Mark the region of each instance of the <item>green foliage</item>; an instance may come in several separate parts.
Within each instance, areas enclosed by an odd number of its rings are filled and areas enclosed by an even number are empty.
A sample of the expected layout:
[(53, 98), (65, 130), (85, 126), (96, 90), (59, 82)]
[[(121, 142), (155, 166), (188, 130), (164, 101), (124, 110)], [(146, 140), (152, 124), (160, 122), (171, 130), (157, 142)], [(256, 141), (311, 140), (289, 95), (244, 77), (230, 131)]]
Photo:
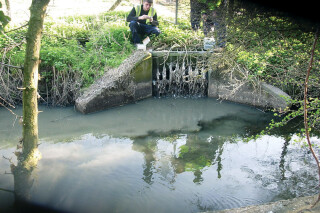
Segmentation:
[[(304, 123), (303, 119), (304, 113), (303, 100), (291, 100), (291, 105), (294, 107), (288, 107), (281, 112), (274, 110), (274, 119), (272, 119), (268, 126), (258, 134), (247, 137), (246, 140), (247, 142), (253, 139), (257, 139), (264, 135), (273, 134), (279, 129), (283, 132), (287, 131), (290, 135), (293, 132), (299, 137), (298, 142), (303, 142), (302, 145), (307, 145), (305, 140), (303, 140), (306, 134), (306, 130), (303, 125)], [(320, 124), (319, 126), (320, 116), (320, 102), (319, 98), (310, 98), (307, 102), (307, 114), (308, 118), (307, 121), (309, 128), (308, 130), (311, 135), (319, 136)], [(291, 121), (295, 123), (294, 129), (288, 129), (288, 125)]]
[[(22, 66), (24, 62), (25, 48), (25, 41), (26, 29), (21, 29), (13, 32), (6, 33), (6, 36), (0, 36), (0, 52), (2, 55), (3, 60), (7, 63), (13, 64), (18, 66)], [(15, 71), (14, 69), (13, 72)]]
[[(118, 24), (109, 25), (105, 24), (102, 28), (103, 30), (96, 32), (90, 36), (90, 40), (86, 44), (86, 56), (82, 60), (77, 66), (82, 70), (86, 70), (87, 73), (84, 73), (87, 79), (88, 77), (96, 72), (100, 76), (104, 71), (106, 67), (115, 67), (119, 66), (124, 59), (126, 59), (133, 49), (133, 46), (128, 39), (130, 35), (125, 26), (117, 25)], [(92, 83), (89, 78), (87, 83)]]
[[(69, 17), (55, 21), (49, 20), (45, 22), (44, 29), (44, 34), (42, 39), (41, 58), (41, 69), (46, 70), (44, 78), (50, 78), (52, 69), (71, 72), (80, 73), (82, 77), (83, 86), (89, 86), (93, 81), (104, 73), (107, 67), (114, 67), (119, 66), (124, 59), (131, 53), (134, 47), (130, 42), (130, 33), (124, 23), (116, 22), (116, 18), (124, 17), (122, 12), (118, 13), (112, 12), (111, 14), (107, 13), (100, 16), (87, 16)], [(12, 64), (18, 65), (22, 66), (24, 59), (24, 53), (25, 47), (23, 45), (13, 49), (10, 54)], [(0, 45), (5, 46), (11, 45), (13, 39), (15, 44), (19, 39), (24, 38), (26, 32), (13, 32), (10, 36), (10, 40), (1, 36)], [(107, 22), (112, 20), (112, 23)]]
[[(313, 31), (302, 31), (303, 28), (297, 24), (292, 19), (276, 16), (268, 16), (264, 17), (258, 15), (249, 19), (245, 19), (246, 16), (237, 17), (231, 21), (228, 26), (229, 42), (227, 49), (235, 53), (235, 60), (240, 64), (244, 65), (252, 74), (257, 76), (262, 80), (270, 83), (281, 88), (294, 98), (300, 98), (302, 95), (302, 86), (304, 81), (307, 68), (310, 57), (310, 52), (314, 36)], [(320, 68), (319, 59), (320, 61), (319, 48), (318, 44), (315, 61), (319, 61), (313, 67), (311, 81), (313, 81), (310, 88), (310, 93), (317, 93), (320, 88), (316, 82), (319, 78), (317, 72)]]
[(5, 26), (10, 22), (10, 17), (6, 16), (2, 10), (2, 4), (0, 1), (0, 32), (4, 31)]
[(82, 52), (79, 47), (76, 40), (72, 39), (73, 40), (67, 40), (63, 43), (57, 43), (53, 45), (50, 40), (47, 43), (45, 38), (42, 43), (41, 55), (40, 55), (42, 62), (41, 66), (50, 67), (55, 67), (55, 69), (59, 70), (63, 70), (68, 69), (69, 66), (73, 66), (76, 62), (77, 63)]
[(120, 22), (124, 24), (125, 24), (126, 19), (127, 15), (128, 17), (129, 11), (109, 11), (111, 12), (107, 12), (101, 15), (100, 18), (101, 19), (105, 22)]
[[(51, 56), (56, 56), (56, 58), (51, 60), (47, 60), (48, 65), (58, 66), (60, 68), (72, 67), (72, 69), (81, 73), (84, 86), (88, 86), (97, 78), (103, 74), (107, 67), (114, 67), (119, 66), (124, 59), (132, 52), (133, 48), (128, 39), (129, 33), (124, 23), (116, 22), (108, 17), (117, 17), (116, 13), (109, 14), (107, 13), (102, 16), (86, 16), (67, 18), (65, 23), (63, 23), (57, 26), (51, 26), (50, 30), (55, 32), (57, 36), (56, 40), (61, 40), (61, 37), (71, 39), (69, 40), (60, 41), (61, 46), (57, 47), (56, 42), (53, 42), (52, 51), (48, 51), (47, 54), (54, 52)], [(111, 23), (107, 22), (109, 21), (114, 21)], [(105, 21), (101, 21), (102, 18)]]
[[(300, 26), (288, 18), (260, 14), (252, 15), (247, 15), (246, 10), (242, 10), (231, 19), (228, 19), (228, 42), (223, 55), (228, 55), (230, 61), (232, 60), (249, 70), (249, 77), (267, 82), (279, 87), (288, 93), (295, 100), (301, 100), (305, 75), (308, 64), (310, 48), (313, 41), (313, 33), (309, 31), (302, 31)], [(108, 68), (117, 66), (132, 53), (134, 47), (131, 42), (131, 34), (125, 21), (128, 11), (124, 12), (109, 12), (98, 15), (75, 16), (62, 18), (55, 20), (46, 19), (42, 41), (41, 60), (41, 70), (45, 70), (42, 74), (48, 83), (51, 79), (53, 70), (65, 72), (71, 72), (81, 77), (83, 87), (89, 86), (93, 81), (104, 73)], [(201, 30), (195, 32), (191, 30), (189, 17), (183, 14), (183, 18), (178, 19), (179, 25), (173, 24), (174, 20), (167, 17), (159, 17), (161, 34), (157, 37), (152, 36), (150, 45), (155, 50), (161, 49), (180, 50), (197, 50), (203, 47), (203, 34)], [(25, 29), (9, 32), (6, 37), (0, 36), (0, 46), (2, 53), (6, 54), (4, 58), (13, 65), (22, 66), (24, 61), (25, 42)], [(318, 43), (315, 55), (315, 62), (310, 76), (309, 93), (311, 98), (315, 98), (319, 93), (320, 48)]]
[[(288, 17), (261, 12), (256, 14), (248, 13), (244, 9), (240, 15), (235, 15), (228, 23), (228, 42), (225, 54), (229, 56), (229, 60), (234, 61), (256, 79), (267, 82), (282, 89), (292, 97), (292, 107), (285, 109), (272, 121), (267, 129), (260, 134), (265, 134), (277, 128), (282, 128), (289, 122), (294, 119), (301, 119), (303, 115), (304, 84), (310, 59), (310, 53), (314, 39), (314, 29), (305, 27), (304, 22), (299, 22)], [(319, 100), (318, 102), (320, 87), (319, 81), (320, 59), (320, 46), (318, 41), (314, 56), (314, 62), (311, 70), (308, 87), (308, 121), (309, 125), (312, 130), (319, 130), (320, 117), (317, 108), (319, 108)], [(302, 135), (306, 131), (301, 127)]]
[[(131, 54), (134, 49), (131, 39), (131, 33), (125, 21), (128, 12), (113, 12), (104, 13), (99, 15), (87, 15), (66, 17), (55, 20), (46, 19), (44, 26), (44, 31), (42, 40), (40, 72), (45, 82), (51, 82), (54, 75), (53, 72), (59, 73), (68, 72), (75, 76), (81, 76), (82, 87), (87, 87), (96, 79), (102, 75), (109, 68), (116, 67)], [(168, 47), (174, 47), (182, 49), (197, 45), (201, 42), (198, 36), (202, 36), (200, 32), (196, 33), (190, 30), (190, 22), (186, 19), (184, 20), (179, 20), (179, 25), (168, 23), (163, 20), (160, 21), (160, 27), (162, 31), (161, 35), (157, 37), (152, 37), (152, 46), (155, 49), (164, 45)], [(26, 34), (25, 29), (11, 32), (7, 37), (0, 37), (0, 46), (4, 49), (11, 49), (6, 53), (6, 57), (12, 65), (22, 66), (24, 62), (25, 43), (23, 42)]]
[[(285, 125), (289, 122), (294, 119), (303, 117), (304, 113), (304, 109), (303, 104), (304, 106), (303, 100), (293, 100), (292, 103), (293, 105), (298, 106), (298, 108), (294, 110), (289, 108), (286, 109), (281, 113), (285, 115), (283, 116), (280, 114), (275, 113), (275, 116), (278, 116), (282, 118), (282, 120), (278, 122), (272, 120), (267, 130), (272, 130), (272, 129), (277, 127), (281, 127)], [(316, 129), (320, 130), (319, 122), (320, 116), (320, 103), (319, 98), (310, 98), (307, 102), (307, 112), (308, 118), (307, 122), (309, 127), (313, 127), (315, 131)], [(300, 132), (305, 133), (305, 129), (303, 127)], [(309, 129), (309, 132), (312, 132), (312, 129)]]
[[(130, 42), (131, 34), (124, 22), (126, 13), (122, 12), (112, 12), (94, 16), (77, 16), (62, 18), (55, 20), (45, 19), (44, 28), (42, 39), (42, 45), (40, 55), (41, 61), (40, 68), (41, 80), (39, 84), (40, 93), (53, 96), (61, 100), (51, 101), (60, 104), (67, 103), (71, 103), (77, 93), (76, 90), (80, 87), (87, 87), (103, 74), (110, 68), (117, 67), (132, 53), (134, 46)], [(17, 66), (23, 66), (24, 62), (26, 27), (18, 30), (14, 30), (0, 37), (0, 45), (3, 61), (9, 64)], [(12, 74), (17, 73), (18, 76), (11, 78), (16, 80), (18, 85), (20, 77), (16, 69), (12, 69)], [(68, 93), (74, 97), (69, 97)]]
[(189, 147), (185, 145), (181, 145), (183, 146), (180, 146), (179, 158), (183, 158), (184, 155), (189, 152)]
[[(210, 155), (210, 145), (204, 143), (200, 143), (196, 145), (192, 144), (193, 145), (184, 145), (180, 146), (179, 151), (179, 160), (184, 163), (184, 169), (187, 171), (193, 171), (200, 170), (212, 164), (212, 159)], [(200, 146), (206, 147), (208, 149), (204, 149)], [(202, 152), (199, 152), (199, 149), (202, 149)]]
[(162, 20), (160, 16), (159, 21), (160, 22), (159, 29), (161, 30), (161, 34), (157, 37), (153, 37), (152, 41), (152, 45), (154, 49), (160, 48), (166, 45), (167, 49), (176, 50), (174, 49), (190, 50), (195, 49), (202, 45), (203, 32), (199, 31), (195, 32), (191, 30), (191, 27), (189, 22), (188, 19), (183, 20), (179, 20), (179, 25), (177, 25), (173, 24), (173, 21)]

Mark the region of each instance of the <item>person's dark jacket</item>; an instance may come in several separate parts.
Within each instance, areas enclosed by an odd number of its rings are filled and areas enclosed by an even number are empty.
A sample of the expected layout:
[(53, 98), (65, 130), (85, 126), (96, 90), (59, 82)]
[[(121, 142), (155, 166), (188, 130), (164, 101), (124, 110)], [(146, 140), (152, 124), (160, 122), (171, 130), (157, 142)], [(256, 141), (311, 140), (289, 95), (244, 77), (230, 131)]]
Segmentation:
[[(150, 11), (145, 11), (142, 9), (143, 5), (141, 5), (141, 9), (140, 13), (137, 17), (136, 14), (136, 10), (134, 6), (127, 17), (127, 22), (136, 21), (143, 24), (146, 24), (146, 20), (139, 20), (138, 21), (138, 16), (146, 15), (148, 15), (148, 12)], [(156, 25), (158, 25), (157, 14), (156, 12), (155, 15), (153, 17), (153, 21), (152, 25), (158, 26)]]

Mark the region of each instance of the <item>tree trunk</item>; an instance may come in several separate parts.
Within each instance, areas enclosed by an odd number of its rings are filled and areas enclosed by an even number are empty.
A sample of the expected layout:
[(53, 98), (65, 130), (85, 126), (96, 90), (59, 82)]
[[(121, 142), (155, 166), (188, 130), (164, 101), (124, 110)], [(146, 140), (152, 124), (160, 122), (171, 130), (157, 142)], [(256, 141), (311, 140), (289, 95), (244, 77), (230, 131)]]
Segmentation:
[(6, 12), (7, 10), (6, 15), (9, 16), (11, 19), (11, 9), (9, 0), (5, 0), (6, 8)]
[(41, 38), (43, 26), (44, 19), (47, 6), (50, 0), (32, 0), (32, 4), (30, 10), (30, 18), (26, 41), (27, 40), (25, 59), (23, 71), (24, 72), (23, 91), (23, 153), (27, 154), (31, 152), (37, 147), (38, 141), (38, 102), (37, 98), (38, 78), (39, 57), (40, 55)]
[(7, 16), (11, 17), (11, 16), (10, 1), (8, 0), (0, 0), (0, 4), (2, 4), (2, 10), (5, 14)]
[(112, 11), (120, 4), (122, 0), (116, 0), (113, 5), (112, 5), (108, 11)]

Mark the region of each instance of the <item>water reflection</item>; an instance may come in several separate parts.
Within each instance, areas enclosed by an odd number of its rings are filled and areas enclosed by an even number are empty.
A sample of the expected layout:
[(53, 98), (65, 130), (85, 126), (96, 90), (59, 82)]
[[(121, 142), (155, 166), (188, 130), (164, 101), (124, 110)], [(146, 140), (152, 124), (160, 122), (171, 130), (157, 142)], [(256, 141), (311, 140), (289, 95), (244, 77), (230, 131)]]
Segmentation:
[(281, 172), (281, 180), (285, 180), (286, 179), (285, 174), (286, 171), (285, 166), (285, 156), (287, 155), (289, 142), (290, 142), (291, 138), (292, 137), (289, 136), (285, 137), (285, 140), (283, 144), (282, 151), (280, 159), (279, 168)]
[(195, 134), (189, 134), (187, 137), (186, 144), (179, 147), (179, 153), (177, 157), (173, 159), (173, 163), (175, 170), (178, 174), (187, 171), (192, 171), (194, 175), (193, 182), (199, 184), (203, 181), (202, 175), (202, 171), (205, 167), (209, 167), (217, 163), (218, 164), (217, 169), (218, 178), (221, 178), (221, 174), (220, 172), (222, 168), (221, 159), (221, 155), (223, 151), (223, 145), (226, 139), (218, 138), (208, 138), (203, 135)]
[(148, 184), (152, 185), (153, 183), (153, 178), (154, 164), (156, 160), (155, 155), (156, 150), (157, 152), (157, 141), (155, 138), (145, 137), (138, 137), (133, 140), (132, 149), (135, 151), (143, 153), (144, 158), (145, 162), (143, 166), (143, 177), (142, 179)]
[[(199, 134), (192, 133), (188, 134), (174, 134), (163, 136), (151, 136), (132, 139), (114, 138), (107, 136), (97, 138), (92, 135), (84, 135), (82, 139), (68, 143), (44, 143), (39, 147), (44, 157), (38, 163), (38, 158), (30, 162), (20, 161), (13, 170), (15, 191), (17, 200), (27, 200), (38, 205), (45, 205), (55, 209), (72, 212), (86, 212), (94, 210), (98, 212), (190, 212), (230, 208), (267, 202), (278, 199), (284, 196), (293, 196), (297, 188), (294, 184), (305, 184), (304, 194), (317, 181), (312, 179), (313, 172), (308, 171), (313, 166), (300, 161), (304, 154), (291, 146), (286, 146), (287, 154), (284, 154), (283, 139), (274, 137), (265, 138), (257, 143), (251, 143), (234, 142), (222, 137), (214, 138)], [(285, 172), (286, 180), (282, 181), (280, 177)], [(281, 166), (281, 158), (287, 158)], [(285, 171), (279, 171), (279, 166), (283, 167)], [(296, 160), (288, 159), (288, 155)], [(300, 174), (307, 175), (301, 178)]]
[[(42, 144), (38, 147), (43, 157), (19, 158), (12, 170), (12, 181), (8, 176), (3, 175), (1, 171), (7, 171), (10, 166), (7, 161), (0, 161), (0, 188), (15, 189), (17, 200), (27, 201), (38, 206), (42, 205), (55, 210), (73, 212), (194, 212), (231, 208), (263, 203), (280, 199), (310, 194), (317, 190), (312, 187), (317, 184), (316, 173), (313, 169), (312, 156), (298, 146), (291, 143), (296, 139), (292, 132), (276, 133), (263, 137), (257, 141), (243, 142), (243, 137), (260, 131), (269, 119), (266, 113), (236, 105), (233, 109), (227, 105), (221, 105), (226, 111), (218, 108), (215, 102), (195, 101), (186, 100), (193, 108), (189, 108), (184, 100), (170, 101), (163, 100), (156, 106), (146, 102), (83, 117), (76, 115), (65, 117), (71, 111), (50, 110), (50, 115), (43, 113), (47, 121), (43, 120), (39, 124), (47, 127), (48, 136), (40, 138)], [(12, 157), (14, 148), (0, 148), (0, 156)], [(2, 199), (8, 199), (10, 193), (0, 194), (0, 207)], [(66, 139), (52, 140), (59, 130), (58, 138), (66, 135)], [(63, 120), (51, 122), (59, 113)], [(314, 142), (319, 141), (318, 137), (313, 139)], [(118, 129), (114, 126), (121, 124)], [(73, 126), (68, 127), (72, 122)]]
[[(5, 190), (5, 191), (14, 195), (14, 202), (11, 207), (7, 207), (6, 211), (11, 212), (25, 212), (29, 210), (41, 210), (32, 204), (32, 189), (34, 186), (35, 181), (37, 177), (37, 168), (38, 162), (41, 158), (41, 154), (37, 148), (31, 150), (27, 154), (23, 152), (18, 150), (14, 152), (17, 158), (17, 163), (15, 164), (12, 160), (12, 158), (6, 159), (10, 164), (10, 169), (13, 176), (13, 182), (14, 190)], [(1, 206), (0, 210), (4, 208)]]
[(28, 154), (16, 152), (18, 156), (18, 163), (17, 165), (11, 164), (11, 170), (14, 177), (14, 183), (15, 197), (17, 202), (30, 201), (30, 195), (31, 197), (30, 191), (33, 185), (36, 175), (34, 171), (37, 166), (38, 162), (41, 158), (41, 154), (37, 148), (32, 150), (28, 153)]
[[(97, 136), (106, 134), (118, 137), (134, 137), (147, 136), (150, 134), (161, 134), (175, 131), (179, 132), (183, 131), (187, 132), (199, 131), (203, 124), (210, 124), (211, 121), (215, 121), (216, 128), (213, 133), (218, 135), (225, 134), (236, 134), (240, 131), (245, 132), (241, 127), (240, 121), (246, 121), (251, 119), (251, 122), (256, 122), (259, 115), (262, 120), (268, 120), (267, 114), (250, 107), (224, 102), (222, 103), (216, 100), (210, 99), (187, 99), (183, 98), (177, 99), (150, 99), (126, 106), (87, 115), (83, 115), (74, 111), (73, 107), (67, 108), (46, 108), (42, 106), (39, 107), (43, 112), (39, 114), (39, 140), (60, 142), (63, 141), (72, 141), (79, 138), (85, 134), (93, 134)], [(0, 131), (6, 134), (0, 134), (1, 147), (13, 147), (18, 140), (21, 134), (21, 127), (17, 124), (13, 126), (13, 122), (12, 115), (4, 110), (0, 110), (0, 118), (7, 122), (0, 122)], [(14, 113), (21, 114), (21, 109), (16, 109)], [(229, 121), (222, 121), (227, 117)], [(219, 125), (219, 122), (225, 125)], [(237, 129), (238, 125), (241, 128)], [(237, 130), (237, 133), (232, 132)], [(233, 119), (238, 119), (239, 121)]]

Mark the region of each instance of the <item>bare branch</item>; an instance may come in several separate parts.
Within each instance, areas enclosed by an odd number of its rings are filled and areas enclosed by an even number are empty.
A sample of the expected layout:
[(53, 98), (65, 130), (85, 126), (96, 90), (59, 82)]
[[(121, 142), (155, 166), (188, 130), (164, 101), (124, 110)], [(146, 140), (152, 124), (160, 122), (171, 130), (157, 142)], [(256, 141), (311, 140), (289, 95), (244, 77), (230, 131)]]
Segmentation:
[(23, 67), (21, 66), (16, 66), (7, 64), (0, 62), (1, 65), (12, 68), (23, 69)]
[(0, 191), (10, 192), (11, 193), (16, 193), (12, 190), (8, 190), (3, 188), (0, 188)]
[[(15, 106), (14, 106), (9, 103), (4, 99), (0, 96), (0, 100), (1, 100), (7, 104), (12, 108), (15, 108)], [(2, 104), (1, 102), (0, 104)]]
[[(309, 147), (310, 150), (317, 164), (318, 169), (319, 183), (319, 187), (320, 185), (320, 165), (319, 160), (312, 147), (312, 144), (310, 140), (309, 130), (308, 121), (307, 99), (308, 85), (309, 78), (312, 67), (314, 57), (314, 53), (316, 45), (318, 38), (319, 28), (318, 28), (316, 33), (311, 53), (311, 56), (309, 64), (305, 81), (304, 90), (304, 125), (306, 133), (306, 137)], [(320, 192), (317, 200), (313, 206), (314, 207), (320, 200)]]
[(18, 30), (27, 26), (28, 26), (29, 22), (27, 22), (27, 23), (17, 28), (4, 32), (5, 34), (11, 32)]

